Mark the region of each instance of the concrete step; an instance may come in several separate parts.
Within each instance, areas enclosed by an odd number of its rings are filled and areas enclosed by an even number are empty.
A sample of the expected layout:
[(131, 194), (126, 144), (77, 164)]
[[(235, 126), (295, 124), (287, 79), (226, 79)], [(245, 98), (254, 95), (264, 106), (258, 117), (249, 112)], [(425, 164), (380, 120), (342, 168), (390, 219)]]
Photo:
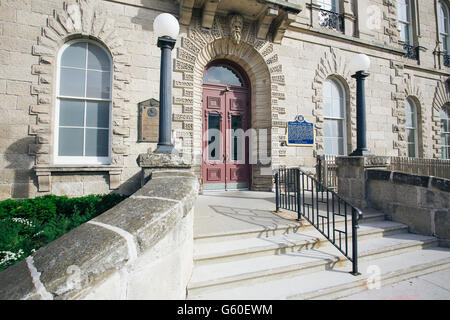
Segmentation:
[[(218, 264), (215, 270), (209, 270), (196, 268), (188, 289), (188, 299), (266, 299), (270, 300), (283, 299), (336, 299), (368, 289), (370, 279), (378, 277), (382, 286), (439, 270), (450, 268), (450, 248), (430, 247), (425, 249), (406, 252), (397, 251), (392, 255), (385, 256), (379, 255), (376, 259), (372, 254), (376, 246), (374, 242), (380, 242), (380, 238), (365, 244), (362, 240), (360, 249), (362, 254), (359, 265), (359, 270), (362, 274), (358, 276), (350, 275), (351, 264), (335, 264), (336, 257), (320, 250), (316, 252), (308, 251), (309, 256), (293, 255), (295, 254), (272, 257), (273, 263), (267, 257), (250, 260), (233, 266), (229, 264), (227, 270), (223, 264), (220, 271)], [(270, 269), (282, 268), (287, 269), (308, 265), (313, 272), (287, 273), (288, 277), (265, 277), (263, 273), (269, 273)], [(387, 239), (383, 250), (395, 250), (395, 243), (400, 246), (406, 242), (413, 242), (414, 235), (402, 236), (396, 242), (394, 238)], [(252, 272), (260, 275), (253, 281), (243, 279), (250, 276)], [(424, 244), (427, 238), (418, 236), (416, 242)], [(223, 284), (218, 286), (218, 281), (214, 274), (222, 276)], [(326, 268), (316, 268), (320, 261), (325, 261)], [(233, 274), (233, 267), (242, 268)], [(264, 268), (264, 263), (271, 264), (269, 268)], [(215, 285), (207, 287), (208, 282)], [(286, 262), (291, 258), (294, 262)]]
[[(304, 232), (307, 229), (315, 229), (309, 222), (303, 219), (301, 221), (278, 218), (275, 223), (273, 220), (266, 223), (259, 222), (259, 224), (246, 229), (240, 230), (238, 232), (234, 231), (223, 231), (219, 233), (208, 233), (196, 234), (194, 237), (194, 244), (197, 245), (219, 242), (227, 242), (240, 239), (257, 238), (267, 238), (279, 235), (283, 235), (296, 233), (300, 231)], [(363, 212), (363, 216), (360, 220), (360, 224), (363, 224), (367, 222), (384, 221), (385, 214), (372, 209), (368, 209)], [(344, 217), (340, 216), (337, 216), (335, 222), (337, 229), (344, 225)], [(320, 213), (326, 215), (326, 212), (322, 211)]]
[[(305, 250), (327, 246), (333, 246), (319, 231), (312, 227), (310, 228), (300, 228), (294, 233), (278, 235), (272, 237), (246, 238), (234, 240), (196, 244), (194, 248), (194, 260), (196, 265), (209, 264), (214, 263), (231, 261), (267, 255), (281, 254), (287, 252), (303, 251)], [(361, 223), (358, 232), (358, 242), (368, 238), (375, 238), (407, 231), (407, 227), (403, 224), (389, 221), (373, 221)], [(349, 239), (351, 239), (351, 227), (349, 224), (348, 229)]]
[[(346, 266), (351, 264), (333, 245), (309, 250), (297, 250), (293, 248), (285, 251), (281, 254), (237, 259), (230, 261), (204, 265), (196, 265), (190, 282), (187, 289), (193, 294), (204, 291), (211, 292), (226, 288), (248, 285), (257, 282), (262, 282), (280, 278), (296, 276), (296, 275), (315, 272)], [(359, 262), (369, 261), (378, 258), (401, 254), (437, 244), (436, 238), (432, 237), (403, 233), (380, 238), (363, 240), (359, 242)]]

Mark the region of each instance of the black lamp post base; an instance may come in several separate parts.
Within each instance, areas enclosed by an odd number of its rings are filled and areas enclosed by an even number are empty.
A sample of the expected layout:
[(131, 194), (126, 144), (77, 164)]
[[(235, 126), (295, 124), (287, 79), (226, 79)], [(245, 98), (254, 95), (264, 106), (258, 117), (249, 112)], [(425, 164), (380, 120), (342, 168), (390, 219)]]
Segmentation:
[(367, 149), (356, 149), (356, 150), (352, 152), (352, 153), (348, 155), (350, 156), (367, 156), (374, 155)]
[(166, 145), (158, 144), (156, 149), (155, 149), (154, 153), (175, 154), (178, 155), (178, 152), (173, 145)]

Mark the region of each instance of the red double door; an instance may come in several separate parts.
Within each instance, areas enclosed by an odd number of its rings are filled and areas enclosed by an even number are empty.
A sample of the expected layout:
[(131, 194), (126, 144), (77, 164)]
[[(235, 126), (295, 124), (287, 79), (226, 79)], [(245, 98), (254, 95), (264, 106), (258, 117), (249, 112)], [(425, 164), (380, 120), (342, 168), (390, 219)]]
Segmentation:
[(203, 185), (203, 190), (226, 190), (248, 188), (250, 183), (249, 144), (249, 140), (245, 134), (250, 124), (249, 100), (248, 89), (241, 87), (231, 87), (220, 85), (205, 84), (203, 87), (203, 163), (202, 167)]

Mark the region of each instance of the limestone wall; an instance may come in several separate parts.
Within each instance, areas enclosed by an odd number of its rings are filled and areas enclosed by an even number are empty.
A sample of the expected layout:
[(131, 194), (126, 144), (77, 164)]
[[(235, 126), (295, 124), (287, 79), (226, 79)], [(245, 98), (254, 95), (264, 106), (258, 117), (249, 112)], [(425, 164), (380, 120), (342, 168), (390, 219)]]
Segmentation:
[[(33, 197), (50, 193), (74, 196), (92, 193), (117, 192), (131, 194), (139, 187), (140, 171), (136, 161), (139, 155), (155, 148), (157, 144), (138, 142), (138, 103), (151, 98), (159, 99), (159, 73), (160, 53), (152, 27), (154, 18), (161, 12), (169, 12), (178, 17), (180, 8), (176, 1), (152, 1), (55, 0), (1, 1), (0, 7), (0, 167), (0, 199)], [(270, 165), (258, 163), (252, 167), (253, 189), (271, 190), (271, 171), (279, 165), (300, 166), (310, 169), (315, 168), (315, 156), (323, 154), (323, 81), (330, 76), (339, 80), (345, 88), (347, 113), (347, 153), (353, 151), (356, 144), (355, 84), (349, 70), (349, 62), (356, 53), (366, 53), (371, 59), (370, 75), (366, 81), (367, 129), (368, 148), (376, 155), (407, 155), (404, 100), (410, 95), (419, 107), (419, 157), (440, 158), (439, 110), (450, 98), (445, 82), (450, 70), (442, 65), (442, 56), (435, 54), (440, 47), (437, 38), (435, 0), (416, 1), (417, 22), (414, 26), (414, 45), (419, 47), (419, 60), (414, 60), (403, 57), (404, 52), (398, 40), (396, 1), (372, 0), (340, 1), (340, 12), (344, 14), (345, 30), (341, 32), (318, 25), (318, 1), (295, 0), (291, 2), (302, 6), (302, 11), (286, 29), (281, 43), (270, 38), (260, 39), (256, 37), (257, 21), (244, 21), (241, 45), (231, 42), (227, 18), (218, 12), (210, 29), (200, 27), (201, 10), (194, 10), (189, 25), (182, 25), (173, 54), (173, 127), (175, 147), (193, 163), (194, 172), (201, 178), (202, 139), (203, 125), (201, 108), (203, 68), (213, 59), (226, 58), (240, 64), (251, 80), (251, 113), (253, 129), (267, 129), (267, 152), (271, 161)], [(57, 53), (68, 39), (89, 38), (99, 42), (111, 53), (114, 65), (113, 75), (111, 139), (111, 164), (104, 166), (61, 166), (54, 163)], [(311, 147), (285, 146), (286, 124), (300, 114), (315, 124), (316, 144)]]
[(0, 273), (0, 299), (184, 299), (193, 264), (193, 205), (198, 193), (198, 181), (192, 173), (172, 171), (154, 173), (151, 180), (142, 188), (130, 197), (111, 209), (59, 238), (37, 251), (31, 256)]
[(408, 174), (383, 170), (375, 170), (371, 169), (366, 171), (367, 179), (367, 200), (370, 206), (374, 208), (382, 211), (391, 219), (408, 225), (411, 232), (427, 235), (432, 235), (438, 237), (441, 245), (450, 246), (450, 181), (446, 179)]

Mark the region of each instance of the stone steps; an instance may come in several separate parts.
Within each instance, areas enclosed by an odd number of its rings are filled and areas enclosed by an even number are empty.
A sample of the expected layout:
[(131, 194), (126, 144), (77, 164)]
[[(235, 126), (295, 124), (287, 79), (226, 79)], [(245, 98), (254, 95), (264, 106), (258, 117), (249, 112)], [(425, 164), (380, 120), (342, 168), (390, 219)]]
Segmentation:
[(362, 274), (356, 277), (350, 274), (351, 266), (334, 267), (329, 270), (316, 271), (312, 273), (296, 275), (277, 279), (271, 279), (267, 281), (258, 281), (214, 291), (200, 291), (194, 292), (189, 290), (188, 299), (258, 299), (267, 300), (290, 299), (337, 299), (369, 289), (369, 278), (375, 278), (378, 269), (380, 285), (383, 286), (424, 274), (450, 268), (450, 252), (447, 248), (432, 247), (421, 250), (416, 250), (398, 255), (393, 255), (383, 258), (361, 261), (359, 268)]
[[(204, 233), (195, 235), (194, 239), (196, 246), (204, 243), (209, 244), (217, 242), (251, 238), (261, 238), (293, 233), (300, 231), (298, 230), (304, 231), (307, 229), (316, 230), (307, 220), (298, 221), (292, 220), (279, 219), (283, 222), (276, 221), (276, 223), (266, 224), (259, 226), (253, 226), (250, 228), (237, 231), (239, 232), (233, 231), (214, 233)], [(375, 221), (384, 221), (384, 214), (374, 210), (367, 210), (363, 212), (363, 216), (360, 220), (360, 224)], [(338, 216), (336, 219), (336, 227), (341, 227), (344, 223), (344, 217)], [(323, 210), (321, 213), (326, 214)]]
[[(268, 255), (281, 254), (287, 252), (301, 251), (316, 248), (328, 247), (332, 245), (326, 238), (312, 227), (305, 230), (297, 230), (297, 232), (278, 235), (271, 237), (245, 238), (241, 239), (217, 242), (195, 244), (194, 253), (194, 260), (197, 265), (207, 264), (231, 261), (253, 257)], [(407, 231), (407, 227), (403, 224), (386, 221), (380, 221), (376, 222), (361, 223), (358, 233), (360, 241), (368, 237), (372, 238), (376, 238), (391, 234)], [(349, 227), (349, 239), (351, 239), (351, 233)]]
[[(188, 299), (301, 299), (334, 298), (364, 290), (369, 275), (367, 268), (372, 265), (381, 266), (382, 271), (380, 275), (383, 283), (400, 281), (419, 274), (450, 267), (450, 249), (437, 247), (437, 238), (408, 233), (406, 225), (390, 221), (383, 221), (384, 215), (378, 212), (371, 211), (363, 213), (358, 231), (359, 270), (363, 275), (355, 277), (350, 274), (352, 264), (321, 234), (308, 223), (292, 221), (272, 230), (265, 228), (255, 228), (237, 233), (226, 233), (215, 235), (201, 235), (195, 238), (194, 255), (195, 266), (188, 288)], [(335, 221), (343, 228), (344, 221)], [(329, 279), (328, 284), (322, 280)]]

